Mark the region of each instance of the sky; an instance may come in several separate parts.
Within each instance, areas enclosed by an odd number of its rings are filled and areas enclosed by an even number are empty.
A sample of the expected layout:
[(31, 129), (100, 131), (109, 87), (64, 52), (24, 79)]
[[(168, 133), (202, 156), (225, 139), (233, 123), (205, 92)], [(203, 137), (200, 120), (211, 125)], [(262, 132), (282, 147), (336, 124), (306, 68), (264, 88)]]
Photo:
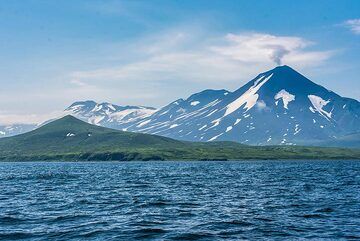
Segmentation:
[(161, 107), (178, 98), (185, 98), (193, 93), (208, 89), (226, 89), (232, 91), (240, 87), (260, 73), (283, 64), (289, 65), (315, 82), (341, 95), (360, 100), (360, 1), (321, 1), (285, 1), (197, 0), (95, 1), (67, 0), (63, 1), (41, 0), (0, 1), (0, 124), (23, 123), (37, 123), (57, 115), (73, 102), (81, 100), (94, 100), (98, 102), (109, 102), (120, 105), (140, 105)]

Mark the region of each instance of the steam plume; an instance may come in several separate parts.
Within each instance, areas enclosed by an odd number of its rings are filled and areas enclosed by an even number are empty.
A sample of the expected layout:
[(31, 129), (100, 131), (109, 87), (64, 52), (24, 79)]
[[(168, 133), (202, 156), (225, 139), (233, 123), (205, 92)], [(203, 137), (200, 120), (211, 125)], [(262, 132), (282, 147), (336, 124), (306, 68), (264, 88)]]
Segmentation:
[(282, 63), (282, 58), (286, 55), (290, 53), (289, 49), (288, 51), (284, 46), (279, 45), (275, 45), (270, 47), (274, 48), (270, 56), (270, 59), (276, 63), (277, 65), (281, 65)]

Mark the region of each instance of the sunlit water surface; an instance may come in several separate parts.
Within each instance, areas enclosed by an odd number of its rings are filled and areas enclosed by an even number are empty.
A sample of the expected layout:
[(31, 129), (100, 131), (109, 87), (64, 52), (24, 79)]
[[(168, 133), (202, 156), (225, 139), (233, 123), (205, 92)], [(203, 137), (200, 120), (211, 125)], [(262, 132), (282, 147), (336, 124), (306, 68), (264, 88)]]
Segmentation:
[(283, 240), (307, 238), (316, 239), (360, 239), (360, 161), (239, 161), (237, 162), (150, 162), (64, 163), (0, 163), (0, 240), (22, 239), (27, 240), (202, 240), (274, 239)]

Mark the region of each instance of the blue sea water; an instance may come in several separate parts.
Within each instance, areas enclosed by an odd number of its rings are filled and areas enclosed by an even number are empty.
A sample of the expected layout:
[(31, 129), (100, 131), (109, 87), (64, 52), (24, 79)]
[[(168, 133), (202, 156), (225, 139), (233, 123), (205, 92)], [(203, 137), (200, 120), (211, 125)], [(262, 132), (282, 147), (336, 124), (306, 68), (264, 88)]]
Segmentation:
[(336, 239), (360, 239), (360, 161), (239, 161), (237, 162), (112, 162), (72, 163), (0, 163), (0, 240), (242, 240), (253, 240)]

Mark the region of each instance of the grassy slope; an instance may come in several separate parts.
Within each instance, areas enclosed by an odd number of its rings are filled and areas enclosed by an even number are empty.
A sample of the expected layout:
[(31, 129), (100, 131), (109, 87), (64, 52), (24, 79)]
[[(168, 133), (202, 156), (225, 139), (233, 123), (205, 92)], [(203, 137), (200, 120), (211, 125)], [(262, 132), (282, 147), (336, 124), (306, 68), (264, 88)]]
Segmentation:
[[(220, 142), (204, 143), (184, 142), (154, 135), (126, 132), (95, 126), (81, 121), (71, 116), (66, 117), (50, 123), (33, 131), (18, 136), (0, 139), (0, 160), (148, 160), (152, 159), (165, 160), (174, 160), (229, 159), (341, 159), (360, 159), (360, 150), (355, 150), (335, 148), (301, 147), (280, 146), (266, 147), (252, 147), (232, 142)], [(76, 135), (68, 138), (67, 136), (68, 132)]]

